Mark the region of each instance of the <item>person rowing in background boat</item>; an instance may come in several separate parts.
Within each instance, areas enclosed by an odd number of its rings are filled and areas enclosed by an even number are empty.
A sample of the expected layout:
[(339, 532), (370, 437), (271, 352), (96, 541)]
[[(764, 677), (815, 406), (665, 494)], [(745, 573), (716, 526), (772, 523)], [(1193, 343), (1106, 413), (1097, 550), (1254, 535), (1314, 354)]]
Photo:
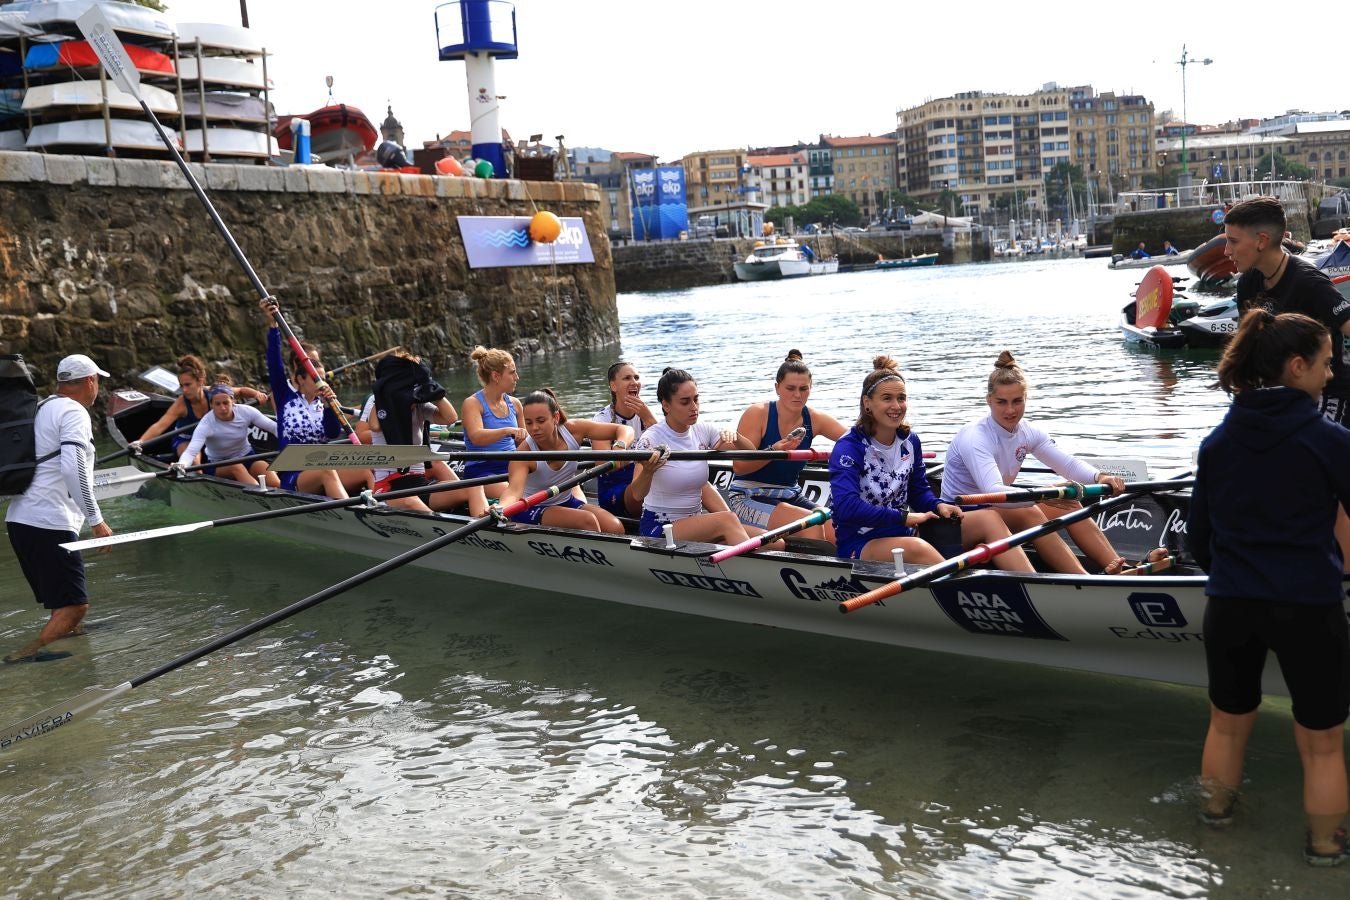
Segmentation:
[[(641, 378), (636, 368), (626, 361), (617, 361), (608, 368), (607, 379), (611, 396), (610, 404), (601, 409), (593, 418), (596, 423), (628, 425), (634, 432), (633, 444), (650, 427), (657, 423), (656, 417), (640, 396)], [(631, 486), (635, 474), (632, 466), (623, 466), (599, 476), (597, 483), (599, 505), (616, 516), (639, 517), (642, 511), (642, 500), (634, 495)], [(714, 511), (720, 511), (728, 507), (712, 483), (704, 483), (702, 500), (705, 508)], [(592, 440), (592, 448), (599, 450), (611, 449), (608, 440)]]
[[(988, 380), (986, 401), (990, 411), (987, 417), (962, 427), (953, 438), (945, 457), (942, 487), (943, 497), (1003, 491), (1014, 482), (1027, 455), (1032, 455), (1062, 477), (1076, 483), (1109, 485), (1113, 496), (1123, 491), (1124, 479), (1096, 469), (1057, 447), (1047, 432), (1023, 420), (1029, 385), (1026, 375), (1008, 350), (1002, 351)], [(1127, 561), (1118, 555), (1095, 521), (1086, 519), (1069, 526), (1067, 530), (1083, 553), (1107, 575), (1122, 572)], [(993, 508), (1011, 530), (1019, 531), (1045, 523), (1051, 517), (1081, 506), (1076, 500), (1001, 505)], [(1052, 532), (1032, 541), (1039, 555), (1054, 572), (1086, 574), (1084, 567), (1060, 535)]]
[[(168, 431), (186, 427), (202, 420), (210, 410), (210, 405), (205, 393), (206, 383), (205, 363), (197, 356), (189, 354), (181, 357), (177, 363), (177, 377), (180, 387), (180, 394), (173, 401), (160, 419), (147, 428), (137, 439), (128, 443), (128, 449), (134, 454), (141, 453), (143, 444)], [(179, 455), (191, 439), (189, 434), (183, 433), (172, 440), (172, 452)]]
[[(906, 420), (908, 399), (906, 384), (893, 358), (882, 354), (873, 359), (873, 371), (864, 379), (859, 404), (859, 416), (855, 426), (834, 445), (829, 462), (833, 516), (837, 540), (837, 557), (890, 562), (894, 549), (903, 549), (907, 561), (928, 566), (942, 561), (942, 555), (916, 532), (919, 525), (935, 518), (963, 519), (961, 508), (940, 501), (932, 492), (923, 463), (921, 443)], [(995, 558), (1002, 568), (1015, 568), (1018, 549)]]
[[(374, 445), (429, 445), (429, 424), (449, 426), (458, 420), (458, 414), (442, 386), (433, 378), (430, 368), (418, 357), (399, 348), (379, 361), (375, 368), (376, 382), (362, 412), (357, 432), (362, 441)], [(438, 460), (412, 468), (373, 470), (373, 492), (377, 495), (393, 490), (400, 490), (459, 480), (444, 461)], [(391, 506), (423, 512), (446, 510), (468, 502), (471, 515), (477, 518), (487, 513), (487, 504), (481, 489), (468, 488), (463, 490), (435, 492), (425, 500), (410, 496), (388, 501)]]
[(1350, 639), (1347, 635), (1340, 551), (1333, 531), (1338, 511), (1350, 503), (1350, 433), (1319, 415), (1318, 397), (1332, 376), (1333, 341), (1323, 324), (1300, 314), (1274, 315), (1259, 308), (1245, 314), (1218, 367), (1218, 382), (1234, 399), (1222, 422), (1201, 444), (1187, 525), (1187, 545), (1207, 574), (1204, 644), (1209, 673), (1210, 721), (1201, 763), (1201, 820), (1215, 827), (1231, 824), (1243, 778), (1244, 756), (1262, 698), (1262, 672), (1269, 652), (1275, 653), (1291, 696), (1295, 737), (1304, 775), (1303, 799), (1307, 827), (1305, 857), (1309, 865), (1336, 866), (1350, 856), (1342, 824), (1350, 803), (1344, 754), (1344, 724), (1350, 711)]
[[(464, 450), (469, 451), (487, 451), (510, 452), (526, 439), (521, 403), (509, 393), (518, 385), (519, 375), (511, 354), (503, 350), (478, 346), (471, 353), (482, 388), (464, 400), (461, 406), (464, 430)], [(470, 460), (464, 464), (464, 475), (469, 478), (508, 474), (508, 463), (504, 460)], [(478, 489), (487, 498), (500, 498), (506, 486), (502, 484), (493, 484)]]
[[(206, 457), (202, 462), (239, 458), (256, 453), (249, 440), (249, 429), (255, 427), (275, 436), (278, 427), (273, 420), (252, 407), (236, 405), (234, 388), (217, 383), (206, 391), (212, 413), (203, 418), (192, 434), (190, 440), (171, 469), (179, 472), (198, 461), (197, 457), (204, 452)], [(231, 479), (248, 484), (255, 484), (257, 475), (265, 474), (268, 487), (277, 487), (281, 484), (276, 474), (269, 471), (266, 460), (258, 460), (247, 467), (242, 463), (216, 467), (213, 474), (218, 477)]]
[(665, 525), (670, 524), (677, 539), (732, 544), (740, 543), (763, 530), (743, 525), (723, 502), (719, 511), (705, 508), (703, 489), (708, 480), (708, 463), (700, 460), (670, 461), (661, 450), (713, 451), (727, 449), (755, 449), (749, 440), (732, 430), (720, 430), (712, 425), (698, 422), (699, 408), (698, 387), (691, 374), (681, 369), (667, 368), (658, 382), (657, 395), (664, 414), (664, 420), (647, 429), (636, 443), (635, 449), (657, 451), (646, 462), (636, 463), (631, 493), (644, 504), (638, 530), (645, 537), (661, 537)]
[[(269, 383), (277, 410), (278, 448), (282, 450), (291, 443), (322, 444), (343, 437), (341, 422), (325, 404), (325, 400), (336, 398), (330, 386), (312, 379), (302, 361), (294, 358), (290, 370), (293, 387), (283, 357), (280, 331), (276, 318), (278, 304), (269, 297), (259, 302), (269, 321), (266, 355)], [(348, 490), (369, 488), (372, 473), (367, 469), (309, 469), (282, 473), (279, 483), (283, 489), (308, 493), (320, 493), (335, 499), (350, 497)], [(317, 349), (307, 345), (302, 346), (318, 377), (322, 379), (324, 371)]]
[[(775, 377), (776, 400), (752, 404), (742, 415), (736, 430), (759, 449), (788, 451), (800, 448), (809, 449), (816, 433), (837, 442), (848, 430), (830, 415), (807, 408), (807, 403), (812, 387), (811, 373), (798, 349), (789, 350)], [(735, 476), (728, 490), (728, 505), (742, 523), (766, 530), (780, 527), (800, 519), (816, 506), (804, 498), (799, 480), (806, 463), (786, 460), (739, 460), (732, 463)], [(834, 541), (834, 528), (828, 523), (798, 532), (801, 538)]]
[(217, 372), (212, 381), (213, 385), (224, 385), (232, 388), (236, 403), (249, 403), (256, 404), (259, 408), (269, 403), (269, 395), (251, 387), (240, 385), (234, 385), (231, 376), (224, 372)]
[[(579, 439), (604, 440), (615, 449), (626, 449), (634, 439), (633, 429), (626, 425), (567, 418), (551, 389), (546, 388), (527, 394), (522, 403), (527, 438), (521, 449), (581, 453)], [(613, 514), (596, 505), (586, 503), (577, 496), (575, 488), (516, 514), (512, 519), (517, 522), (616, 534), (624, 534), (624, 527)], [(544, 490), (576, 476), (578, 464), (574, 459), (556, 464), (546, 461), (514, 460), (509, 463), (509, 483), (501, 498), (502, 507)]]

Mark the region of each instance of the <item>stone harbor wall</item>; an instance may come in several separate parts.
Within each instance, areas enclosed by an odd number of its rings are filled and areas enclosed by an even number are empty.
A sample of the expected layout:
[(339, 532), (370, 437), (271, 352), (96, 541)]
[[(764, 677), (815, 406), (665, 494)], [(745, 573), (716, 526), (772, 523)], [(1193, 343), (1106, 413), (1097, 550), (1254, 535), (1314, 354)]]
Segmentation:
[[(436, 370), (469, 366), (468, 353), (478, 343), (522, 354), (610, 344), (619, 339), (613, 268), (596, 186), (579, 183), (537, 183), (342, 171), (321, 167), (284, 168), (197, 164), (193, 168), (223, 220), (298, 335), (319, 345), (329, 367), (401, 344), (426, 358)], [(0, 349), (22, 353), (50, 386), (58, 358), (70, 352), (88, 352), (123, 385), (154, 364), (170, 366), (189, 351), (243, 383), (263, 383), (264, 324), (256, 292), (176, 165), (164, 162), (0, 152)], [(595, 264), (469, 269), (456, 215), (531, 215), (537, 208), (585, 220)]]
[[(1111, 242), (1113, 253), (1129, 255), (1142, 240), (1151, 254), (1161, 254), (1164, 240), (1168, 240), (1180, 250), (1197, 247), (1223, 231), (1223, 226), (1213, 221), (1212, 214), (1220, 205), (1180, 207), (1117, 213), (1114, 218), (1114, 229)], [(1283, 201), (1288, 227), (1295, 239), (1306, 242), (1311, 238), (1307, 204), (1303, 199)]]

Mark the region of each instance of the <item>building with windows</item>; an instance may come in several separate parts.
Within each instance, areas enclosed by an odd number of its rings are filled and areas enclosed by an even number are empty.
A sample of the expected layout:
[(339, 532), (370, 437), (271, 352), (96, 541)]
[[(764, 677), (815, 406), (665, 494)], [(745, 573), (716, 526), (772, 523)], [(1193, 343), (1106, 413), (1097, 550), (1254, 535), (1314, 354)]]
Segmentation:
[[(895, 133), (878, 136), (842, 137), (821, 135), (820, 147), (829, 151), (831, 170), (829, 190), (820, 192), (847, 197), (857, 204), (865, 220), (877, 218), (890, 206), (890, 194), (896, 187), (898, 141)], [(809, 171), (815, 168), (808, 163)], [(812, 190), (812, 196), (819, 195)]]
[(686, 199), (690, 211), (705, 207), (730, 206), (738, 203), (747, 196), (746, 176), (749, 170), (746, 151), (742, 149), (725, 149), (691, 153), (684, 156), (681, 161), (685, 174)]
[(1138, 95), (1097, 94), (1091, 86), (1063, 87), (1051, 83), (1030, 94), (997, 94), (973, 91), (935, 100), (898, 112), (897, 119), (903, 159), (901, 188), (918, 199), (952, 201), (954, 214), (977, 215), (1005, 208), (1013, 218), (1043, 217), (1047, 183), (1058, 164), (1078, 165), (1106, 202), (1111, 192), (1139, 187), (1144, 175), (1152, 172), (1153, 105)]
[(808, 165), (805, 152), (769, 155), (748, 155), (747, 160), (749, 171), (746, 176), (746, 186), (756, 189), (751, 195), (771, 207), (799, 206), (805, 204), (810, 198), (807, 187)]

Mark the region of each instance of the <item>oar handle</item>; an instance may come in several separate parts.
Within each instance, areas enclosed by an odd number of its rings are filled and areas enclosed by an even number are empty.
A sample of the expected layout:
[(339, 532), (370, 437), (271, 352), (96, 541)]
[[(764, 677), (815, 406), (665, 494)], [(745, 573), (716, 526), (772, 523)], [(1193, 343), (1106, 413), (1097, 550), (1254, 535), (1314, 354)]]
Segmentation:
[(330, 379), (344, 371), (365, 364), (377, 361), (403, 348), (400, 345), (342, 365), (332, 369), (328, 370), (327, 374)]
[(838, 610), (844, 614), (858, 610), (899, 594), (905, 590), (923, 586), (939, 578), (958, 573), (966, 568), (989, 560), (1008, 549), (1007, 539), (988, 544), (981, 544), (969, 551), (938, 564), (841, 602)]
[(831, 517), (832, 513), (830, 509), (821, 507), (815, 510), (808, 516), (753, 537), (736, 545), (711, 554), (709, 559), (714, 563), (719, 563), (725, 560), (757, 549), (780, 538), (823, 523)]
[[(1105, 484), (1069, 484), (1010, 491), (959, 495), (952, 502), (962, 505), (970, 505), (1037, 501), (1059, 499), (1070, 499), (1079, 500), (1105, 496), (1110, 493), (1111, 487)], [(1174, 479), (1165, 481), (1135, 482), (1125, 484), (1123, 493), (1179, 490), (1193, 486), (1194, 479)]]

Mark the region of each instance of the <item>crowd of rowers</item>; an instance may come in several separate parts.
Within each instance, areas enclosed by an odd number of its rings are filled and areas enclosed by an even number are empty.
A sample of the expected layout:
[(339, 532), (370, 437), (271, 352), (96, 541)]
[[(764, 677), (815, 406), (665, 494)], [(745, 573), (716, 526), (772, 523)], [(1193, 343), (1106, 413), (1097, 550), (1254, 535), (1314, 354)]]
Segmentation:
[[(700, 422), (699, 384), (686, 370), (667, 368), (656, 386), (659, 415), (641, 398), (642, 378), (631, 362), (615, 362), (607, 372), (610, 402), (591, 419), (570, 418), (547, 387), (517, 398), (518, 372), (508, 351), (479, 347), (470, 355), (482, 387), (455, 408), (425, 362), (399, 350), (376, 364), (374, 386), (354, 429), (364, 443), (403, 445), (429, 443), (429, 426), (462, 423), (466, 451), (583, 451), (584, 441), (594, 450), (651, 450), (648, 458), (601, 474), (594, 503), (576, 487), (512, 517), (523, 523), (624, 534), (623, 518), (637, 518), (640, 535), (660, 538), (668, 525), (677, 540), (732, 544), (801, 519), (813, 509), (798, 483), (806, 462), (784, 459), (736, 460), (726, 497), (710, 483), (707, 460), (669, 459), (669, 451), (790, 450), (810, 448), (817, 435), (834, 442), (829, 461), (832, 520), (800, 533), (801, 538), (829, 542), (841, 558), (889, 561), (898, 547), (910, 562), (927, 566), (944, 558), (926, 537), (930, 522), (945, 522), (964, 550), (1042, 523), (1079, 505), (1072, 501), (972, 506), (953, 503), (958, 496), (1002, 491), (1013, 482), (1028, 454), (1070, 482), (1106, 484), (1114, 494), (1123, 490), (1122, 478), (1096, 469), (1057, 447), (1046, 432), (1023, 419), (1030, 382), (1008, 351), (1000, 355), (988, 380), (988, 415), (960, 429), (946, 451), (940, 498), (929, 484), (920, 439), (907, 420), (909, 395), (896, 361), (877, 355), (861, 385), (857, 421), (851, 428), (809, 405), (812, 375), (798, 350), (790, 351), (774, 376), (775, 399), (751, 404), (733, 430)], [(273, 303), (263, 301), (272, 323), (268, 333), (266, 359), (275, 421), (239, 400), (267, 403), (270, 396), (217, 377), (209, 388), (202, 360), (190, 355), (179, 361), (180, 397), (132, 446), (133, 450), (169, 429), (199, 423), (175, 441), (176, 470), (207, 460), (232, 460), (254, 455), (247, 433), (253, 426), (276, 436), (278, 444), (331, 442), (345, 435), (317, 348), (302, 343), (307, 360), (285, 360)], [(423, 512), (466, 508), (477, 518), (575, 476), (577, 461), (468, 460), (463, 471), (465, 480), (497, 475), (499, 482), (389, 500), (390, 505)], [(424, 470), (308, 470), (277, 475), (261, 460), (216, 467), (215, 476), (337, 498), (367, 489), (377, 494), (460, 480), (444, 462), (427, 463)], [(1091, 566), (1112, 575), (1127, 566), (1094, 521), (1084, 518), (1066, 529)], [(1046, 568), (1063, 573), (1085, 573), (1081, 560), (1058, 534), (1052, 532), (1032, 542)], [(1032, 564), (1019, 546), (993, 559), (1001, 570), (1032, 571)]]

